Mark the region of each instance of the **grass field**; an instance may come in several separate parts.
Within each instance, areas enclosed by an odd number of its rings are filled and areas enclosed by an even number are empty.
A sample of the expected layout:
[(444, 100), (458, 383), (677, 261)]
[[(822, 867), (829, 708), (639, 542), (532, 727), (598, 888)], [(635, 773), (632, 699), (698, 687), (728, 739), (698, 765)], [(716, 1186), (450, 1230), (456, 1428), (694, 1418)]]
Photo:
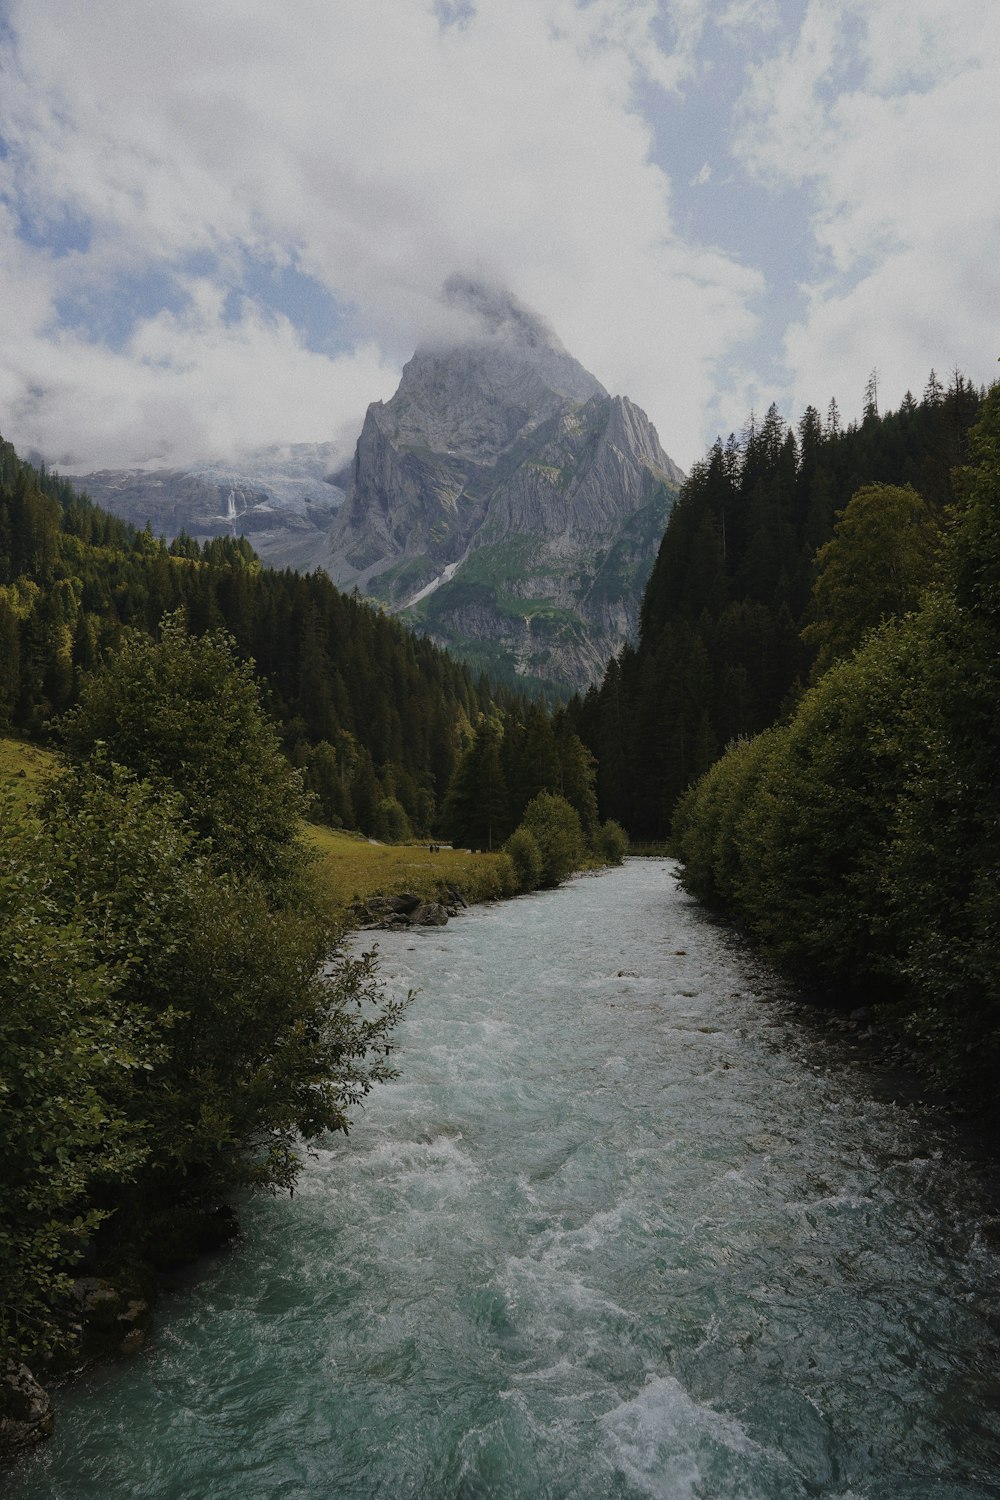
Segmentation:
[(54, 754), (39, 747), (19, 740), (0, 737), (0, 791), (9, 791), (19, 803), (27, 802), (38, 796), (46, 784), (59, 771), (59, 760)]
[(374, 896), (412, 892), (426, 899), (436, 899), (444, 885), (458, 888), (468, 902), (496, 899), (514, 894), (517, 889), (512, 867), (507, 855), (445, 850), (433, 854), (426, 844), (391, 845), (370, 843), (361, 836), (307, 824), (307, 837), (317, 853), (317, 875), (335, 910), (347, 919), (353, 906)]
[[(507, 855), (445, 850), (433, 854), (427, 845), (392, 845), (371, 843), (360, 835), (341, 832), (309, 823), (305, 827), (307, 841), (317, 853), (316, 874), (324, 894), (338, 918), (349, 923), (353, 906), (374, 896), (413, 892), (428, 900), (436, 899), (445, 885), (457, 888), (470, 903), (513, 895), (517, 886)], [(60, 761), (55, 754), (23, 741), (0, 737), (0, 790), (7, 788), (22, 805), (40, 794), (48, 780), (58, 773)]]

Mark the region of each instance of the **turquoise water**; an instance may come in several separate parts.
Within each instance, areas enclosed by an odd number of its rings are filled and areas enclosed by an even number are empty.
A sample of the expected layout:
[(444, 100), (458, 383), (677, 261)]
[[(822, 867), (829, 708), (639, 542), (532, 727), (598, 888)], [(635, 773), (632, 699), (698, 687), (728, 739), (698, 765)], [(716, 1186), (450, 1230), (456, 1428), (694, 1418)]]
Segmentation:
[(629, 861), (623, 870), (575, 881), (561, 890), (471, 912), (444, 929), (379, 936), (385, 976), (393, 988), (419, 990), (403, 1026), (399, 1080), (370, 1099), (349, 1141), (334, 1139), (309, 1163), (295, 1197), (249, 1204), (244, 1243), (162, 1307), (156, 1339), (140, 1357), (87, 1377), (62, 1396), (55, 1440), (5, 1477), (14, 1499), (264, 1500), (323, 1497), (448, 1500), (658, 1496), (668, 1500), (896, 1500), (953, 1500), (1000, 1495), (1000, 1279), (983, 1202), (946, 1129), (915, 1118), (856, 1064), (840, 1064), (800, 1027), (780, 988), (678, 893), (666, 861)]

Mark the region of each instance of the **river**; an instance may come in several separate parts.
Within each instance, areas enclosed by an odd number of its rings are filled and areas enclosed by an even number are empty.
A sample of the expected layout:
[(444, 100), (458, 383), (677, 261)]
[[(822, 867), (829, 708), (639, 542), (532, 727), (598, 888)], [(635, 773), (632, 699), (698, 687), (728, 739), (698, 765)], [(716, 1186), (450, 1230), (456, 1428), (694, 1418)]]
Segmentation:
[(812, 1035), (775, 979), (678, 891), (668, 861), (630, 860), (620, 869), (514, 902), (473, 910), (443, 929), (378, 935), (385, 977), (394, 989), (418, 991), (401, 1029), (400, 1078), (371, 1096), (349, 1139), (331, 1139), (308, 1164), (295, 1197), (248, 1204), (243, 1242), (161, 1305), (155, 1338), (139, 1357), (89, 1374), (61, 1395), (56, 1438), (6, 1475), (12, 1500), (500, 1500), (792, 1500), (970, 1500), (1000, 1495), (1000, 1263), (988, 1218), (993, 1208), (948, 1126), (894, 1101), (883, 1077)]

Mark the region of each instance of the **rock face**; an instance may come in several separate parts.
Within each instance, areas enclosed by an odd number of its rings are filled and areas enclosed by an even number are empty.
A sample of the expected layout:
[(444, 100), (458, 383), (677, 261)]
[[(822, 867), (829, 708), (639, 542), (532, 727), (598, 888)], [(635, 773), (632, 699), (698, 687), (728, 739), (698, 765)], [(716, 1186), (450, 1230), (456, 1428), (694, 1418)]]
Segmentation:
[(331, 443), (285, 445), (260, 450), (233, 464), (213, 462), (186, 469), (154, 469), (106, 470), (84, 474), (66, 473), (77, 489), (87, 492), (95, 503), (142, 529), (149, 521), (155, 534), (171, 538), (183, 530), (200, 541), (216, 536), (245, 535), (265, 562), (277, 567), (313, 567), (317, 554), (325, 547), (332, 522), (345, 495), (329, 476), (342, 463), (343, 449)]
[(338, 476), (348, 495), (332, 524), (330, 551), (323, 562), (337, 584), (373, 595), (443, 645), (490, 669), (582, 688), (600, 675), (608, 659), (637, 628), (639, 603), (682, 473), (666, 454), (645, 414), (625, 397), (613, 396), (568, 353), (544, 323), (505, 292), (455, 277), (445, 287), (449, 301), (466, 316), (471, 332), (456, 345), (421, 348), (406, 366), (393, 399), (370, 405), (350, 470)]

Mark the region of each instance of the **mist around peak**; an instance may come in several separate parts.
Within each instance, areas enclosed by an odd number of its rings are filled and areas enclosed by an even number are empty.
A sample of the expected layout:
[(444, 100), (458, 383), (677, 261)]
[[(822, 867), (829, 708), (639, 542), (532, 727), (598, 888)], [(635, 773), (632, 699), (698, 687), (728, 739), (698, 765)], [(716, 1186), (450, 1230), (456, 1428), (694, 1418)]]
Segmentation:
[(507, 288), (484, 278), (471, 276), (456, 272), (447, 278), (442, 287), (442, 301), (450, 309), (464, 316), (473, 337), (494, 339), (524, 345), (530, 348), (547, 348), (563, 354), (566, 350), (547, 321), (524, 304)]

